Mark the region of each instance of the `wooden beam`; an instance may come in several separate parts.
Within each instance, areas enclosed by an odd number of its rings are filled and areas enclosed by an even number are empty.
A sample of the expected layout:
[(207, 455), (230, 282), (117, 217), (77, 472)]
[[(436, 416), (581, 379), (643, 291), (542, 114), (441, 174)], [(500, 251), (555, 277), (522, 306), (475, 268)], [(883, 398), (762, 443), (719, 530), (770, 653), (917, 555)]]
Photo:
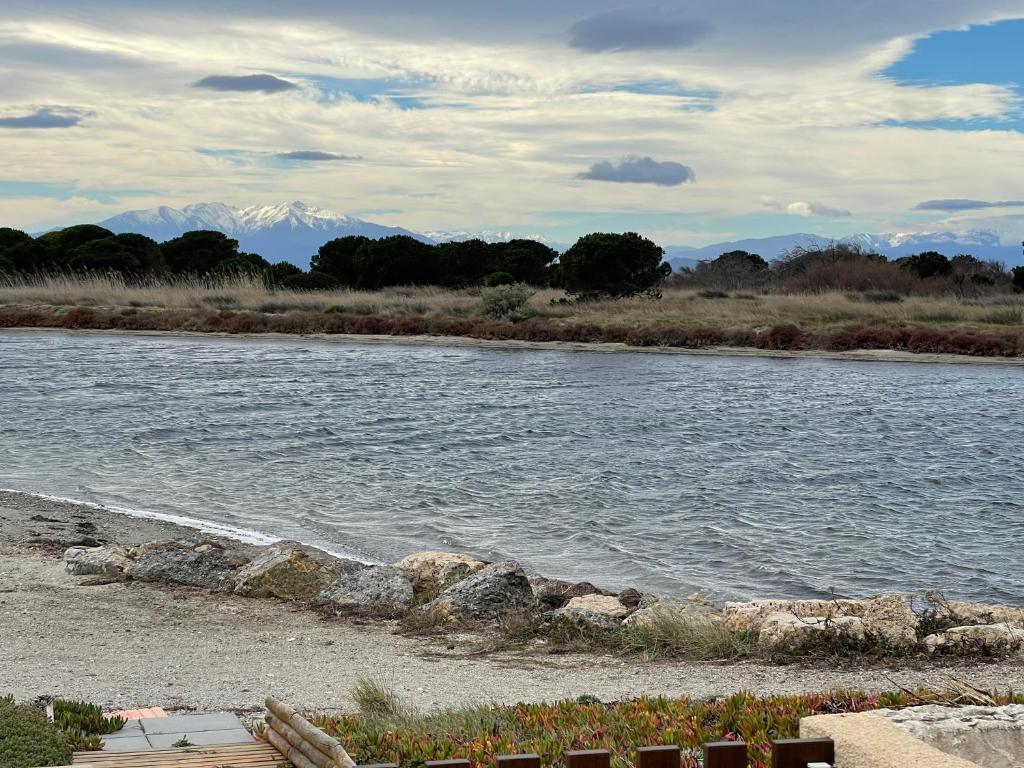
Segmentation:
[(748, 760), (747, 745), (741, 741), (707, 742), (703, 747), (703, 768), (747, 768)]
[(570, 751), (565, 753), (567, 768), (609, 768), (610, 764), (610, 753), (606, 750), (583, 750), (579, 751)]
[(675, 745), (665, 745), (663, 746), (653, 746), (641, 747), (637, 749), (637, 768), (680, 768), (681, 760), (681, 749)]
[(833, 739), (793, 739), (772, 741), (772, 768), (805, 768), (809, 762), (822, 762), (833, 764), (835, 760)]

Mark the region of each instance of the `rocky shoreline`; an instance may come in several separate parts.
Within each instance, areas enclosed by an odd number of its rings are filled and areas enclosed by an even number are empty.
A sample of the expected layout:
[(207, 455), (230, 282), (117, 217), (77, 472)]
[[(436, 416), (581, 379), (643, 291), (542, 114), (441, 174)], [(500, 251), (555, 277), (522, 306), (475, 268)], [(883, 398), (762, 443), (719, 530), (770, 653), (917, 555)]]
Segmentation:
[(540, 639), (570, 636), (603, 650), (607, 637), (622, 632), (686, 631), (731, 634), (764, 655), (823, 649), (832, 653), (870, 652), (876, 655), (965, 656), (1024, 656), (1024, 608), (947, 601), (937, 594), (909, 599), (892, 593), (865, 600), (762, 600), (716, 606), (694, 595), (684, 601), (672, 601), (632, 589), (611, 593), (586, 582), (574, 583), (527, 574), (517, 561), (488, 563), (466, 554), (436, 551), (415, 553), (391, 565), (371, 565), (334, 556), (301, 543), (286, 541), (260, 546), (212, 536), (175, 524), (121, 516), (111, 512), (70, 505), (77, 519), (57, 519), (41, 514), (30, 516), (18, 532), (8, 520), (4, 537), (62, 554), (67, 572), (95, 584), (125, 581), (186, 587), (256, 599), (275, 599), (331, 617), (346, 616), (374, 619), (405, 619), (437, 630), (499, 631), (510, 619)]

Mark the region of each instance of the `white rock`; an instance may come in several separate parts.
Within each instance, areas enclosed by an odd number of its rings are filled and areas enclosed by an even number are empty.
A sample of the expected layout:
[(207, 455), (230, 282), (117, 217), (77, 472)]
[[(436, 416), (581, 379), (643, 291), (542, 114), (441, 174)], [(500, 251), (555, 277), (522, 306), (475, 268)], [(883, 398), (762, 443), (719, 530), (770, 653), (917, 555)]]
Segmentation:
[(832, 633), (843, 638), (855, 641), (863, 640), (865, 636), (864, 624), (861, 618), (852, 616), (831, 618), (827, 617), (810, 617), (802, 618), (786, 612), (775, 612), (768, 615), (761, 624), (758, 641), (761, 646), (766, 648), (791, 650), (799, 648), (803, 644), (824, 633)]
[(952, 628), (942, 632), (930, 635), (924, 639), (929, 652), (949, 647), (969, 652), (990, 651), (1014, 651), (1024, 657), (1024, 630), (1006, 623), (982, 625), (970, 625)]
[(72, 547), (65, 551), (64, 558), (66, 570), (71, 574), (80, 576), (87, 575), (120, 576), (128, 569), (132, 562), (128, 556), (126, 548), (116, 545), (106, 545), (98, 547)]

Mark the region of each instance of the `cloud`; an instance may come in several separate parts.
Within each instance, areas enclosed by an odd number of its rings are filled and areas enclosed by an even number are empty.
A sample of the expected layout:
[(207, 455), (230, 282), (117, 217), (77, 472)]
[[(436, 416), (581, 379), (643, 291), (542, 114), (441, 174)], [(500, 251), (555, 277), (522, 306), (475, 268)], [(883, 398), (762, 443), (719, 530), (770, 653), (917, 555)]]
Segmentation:
[(275, 157), (286, 160), (307, 161), (327, 161), (358, 160), (363, 158), (356, 156), (351, 156), (313, 150), (300, 150), (278, 153)]
[(208, 76), (194, 83), (193, 87), (224, 91), (254, 92), (273, 93), (296, 89), (298, 87), (293, 83), (268, 74), (259, 74), (240, 76), (218, 75)]
[(84, 117), (91, 115), (93, 113), (76, 110), (47, 108), (38, 109), (30, 114), (18, 116), (0, 117), (0, 128), (50, 129), (55, 128), (69, 128), (78, 125)]
[(788, 213), (804, 217), (818, 216), (823, 217), (848, 217), (852, 215), (850, 211), (846, 209), (827, 206), (819, 203), (802, 201), (798, 201), (790, 204), (786, 207)]
[(710, 32), (712, 28), (709, 23), (699, 18), (685, 16), (675, 11), (668, 11), (658, 8), (623, 8), (587, 17), (569, 28), (569, 45), (574, 48), (589, 52), (626, 51), (681, 48), (691, 46)]
[(590, 180), (625, 183), (653, 184), (663, 186), (673, 186), (696, 180), (694, 170), (688, 166), (673, 161), (656, 161), (648, 156), (629, 155), (617, 163), (603, 161), (593, 164), (589, 170), (578, 174), (578, 178)]
[(996, 201), (986, 201), (967, 199), (939, 199), (935, 200), (924, 201), (915, 206), (914, 210), (950, 212), (986, 209), (993, 208), (1024, 207), (1024, 201), (1018, 200)]

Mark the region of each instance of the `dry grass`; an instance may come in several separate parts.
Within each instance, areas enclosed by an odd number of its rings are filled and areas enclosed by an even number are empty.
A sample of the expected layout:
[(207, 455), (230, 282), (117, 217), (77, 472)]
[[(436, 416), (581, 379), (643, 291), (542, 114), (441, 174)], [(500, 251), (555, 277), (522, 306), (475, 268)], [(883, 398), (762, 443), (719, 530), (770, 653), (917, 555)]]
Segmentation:
[(268, 289), (258, 281), (242, 277), (208, 280), (189, 279), (129, 285), (116, 276), (79, 278), (61, 275), (0, 283), (0, 325), (244, 333), (340, 333), (408, 335), (425, 334), (530, 341), (619, 342), (640, 346), (691, 347), (732, 346), (790, 350), (893, 349), (914, 352), (1015, 356), (1024, 355), (1024, 295), (998, 295), (974, 299), (934, 296), (896, 297), (880, 293), (743, 294), (668, 288), (661, 300), (636, 299), (570, 303), (561, 290), (538, 290), (529, 301), (528, 318), (520, 323), (486, 318), (480, 289), (396, 288), (375, 292), (343, 290), (316, 292)]
[[(830, 293), (810, 294), (732, 294), (722, 298), (710, 293), (670, 287), (658, 302), (641, 298), (583, 303), (561, 303), (566, 294), (556, 289), (539, 290), (530, 301), (532, 316), (630, 328), (677, 325), (756, 330), (792, 323), (809, 332), (839, 330), (853, 326), (924, 327), (963, 330), (1024, 330), (1024, 295), (1003, 295), (965, 301), (951, 297), (917, 296), (900, 301), (872, 301), (859, 294)], [(243, 277), (203, 280), (195, 278), (128, 286), (119, 276), (53, 276), (17, 279), (13, 284), (0, 284), (0, 305), (41, 305), (66, 307), (231, 310), (278, 314), (292, 311), (332, 312), (393, 317), (471, 317), (479, 314), (481, 289), (396, 288), (374, 291), (339, 290), (316, 292), (267, 289), (259, 280)]]

